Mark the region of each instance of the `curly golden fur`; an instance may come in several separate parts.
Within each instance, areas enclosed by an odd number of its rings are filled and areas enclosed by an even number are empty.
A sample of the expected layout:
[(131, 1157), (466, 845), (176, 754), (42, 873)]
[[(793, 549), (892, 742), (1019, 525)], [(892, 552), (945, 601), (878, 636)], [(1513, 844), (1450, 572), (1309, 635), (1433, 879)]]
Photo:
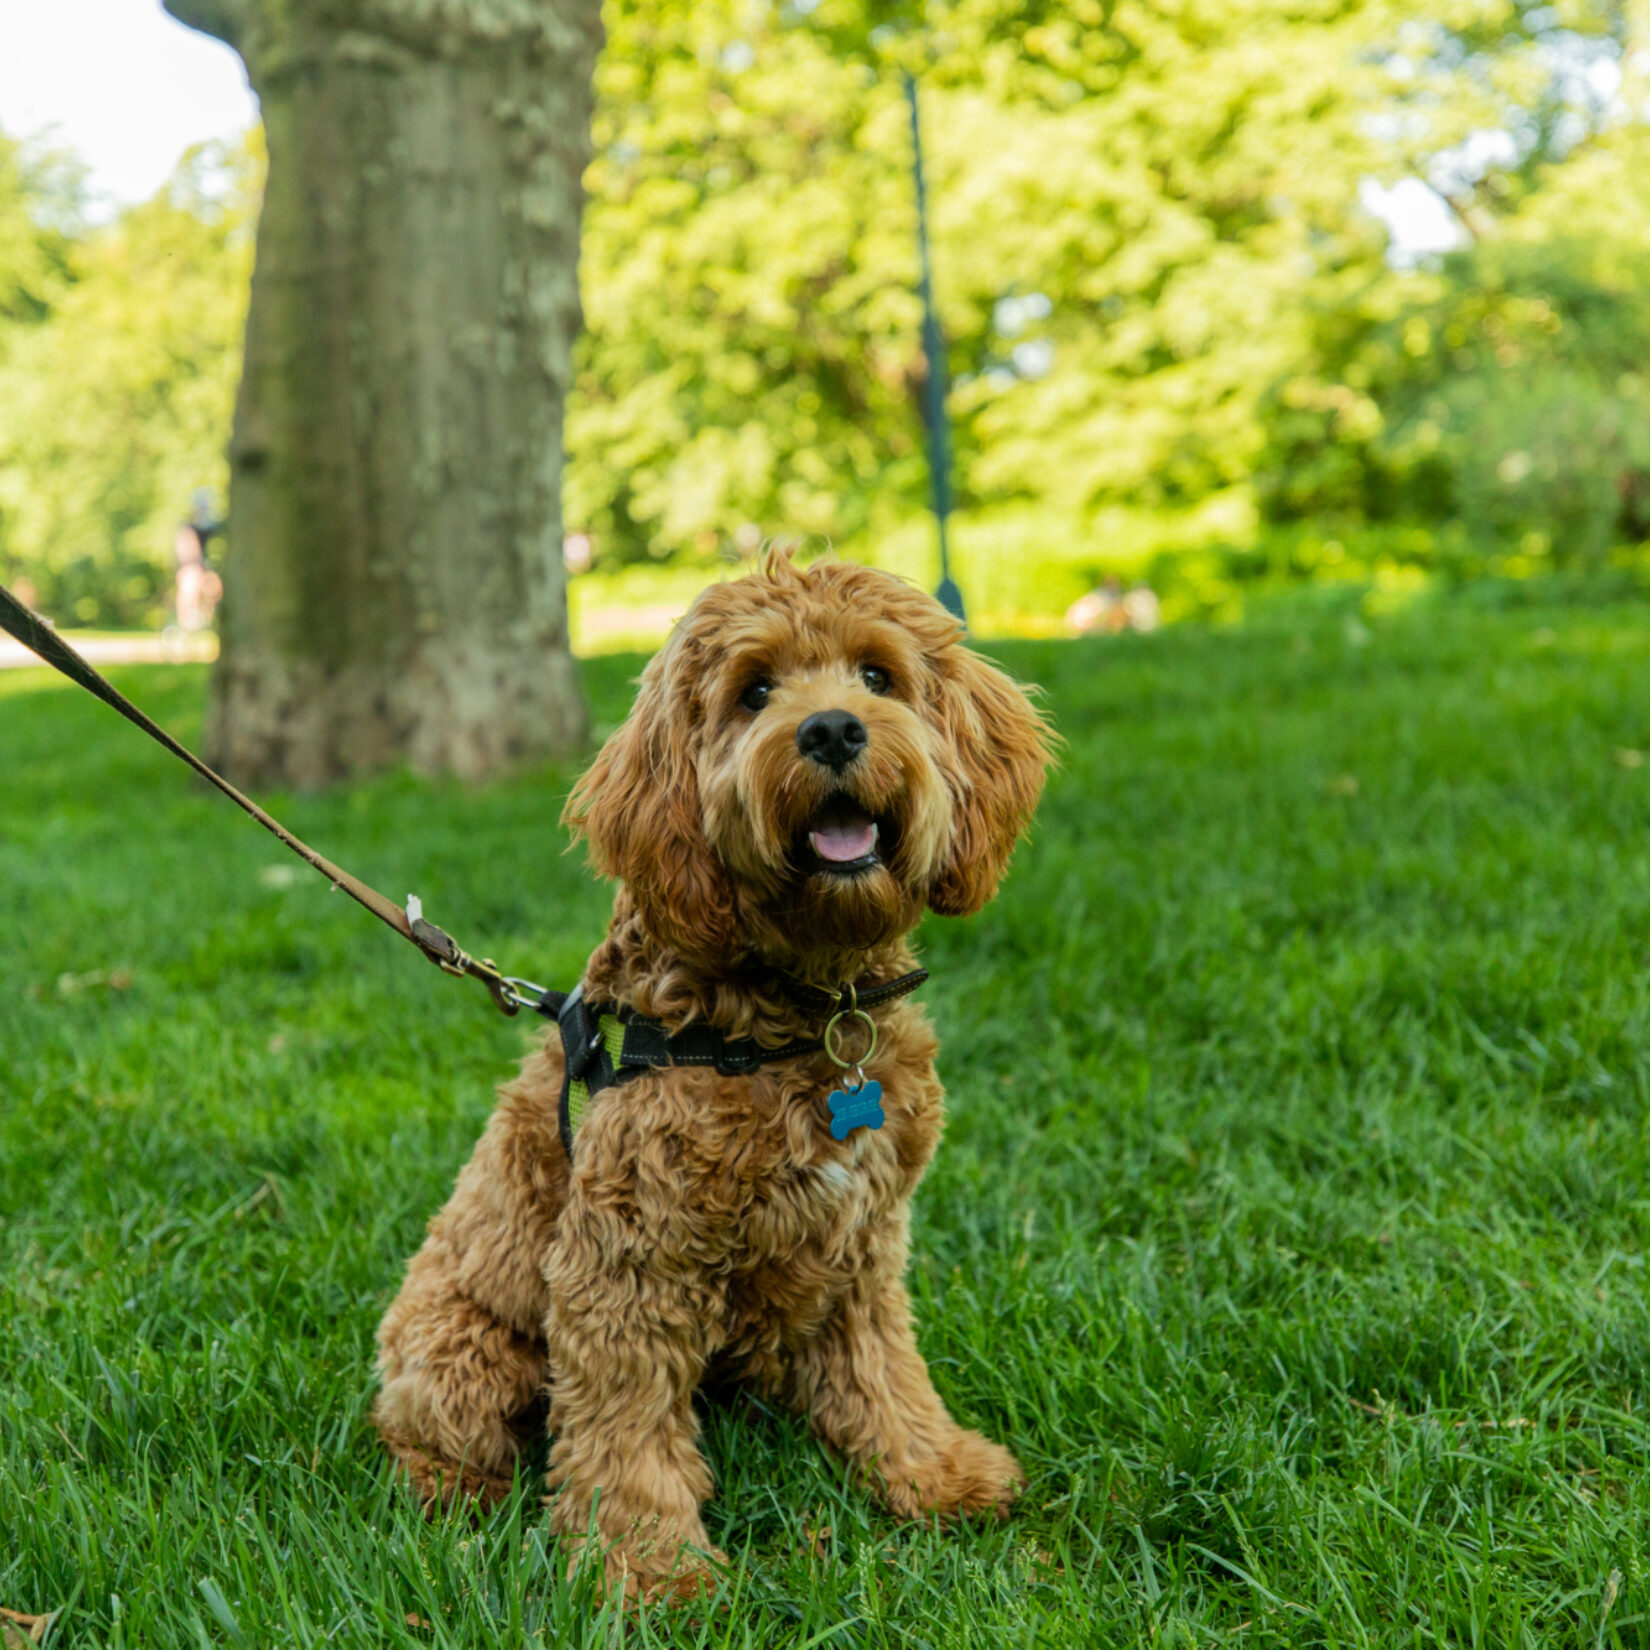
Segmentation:
[[(568, 1164), (557, 1131), (562, 1052), (553, 1035), (510, 1084), (381, 1326), (377, 1426), (427, 1504), (503, 1495), (540, 1395), (550, 1398), (552, 1523), (578, 1555), (598, 1541), (610, 1584), (639, 1597), (696, 1590), (714, 1557), (699, 1512), (713, 1485), (697, 1444), (693, 1392), (711, 1371), (744, 1379), (798, 1411), (900, 1516), (1004, 1513), (1024, 1479), (1010, 1452), (951, 1420), (917, 1351), (906, 1287), (909, 1203), (943, 1128), (934, 1036), (920, 1008), (905, 999), (877, 1011), (879, 1044), (865, 1071), (884, 1085), (886, 1126), (831, 1139), (825, 1101), (841, 1074), (822, 1054), (784, 1060), (741, 1078), (692, 1067), (653, 1070), (595, 1096)], [(802, 569), (776, 556), (758, 573), (705, 591), (643, 674), (632, 715), (607, 742), (569, 801), (565, 819), (588, 839), (594, 865), (621, 883), (609, 933), (586, 965), (585, 993), (680, 1027), (696, 1020), (773, 1047), (821, 1033), (777, 976), (828, 988), (893, 979), (915, 966), (904, 939), (924, 909), (967, 915), (991, 898), (1041, 793), (1052, 737), (1023, 689), (963, 646), (960, 626), (933, 600), (889, 575), (830, 560)], [(848, 713), (864, 742), (809, 756), (798, 731), (817, 712)], [(836, 864), (871, 831), (873, 852)]]

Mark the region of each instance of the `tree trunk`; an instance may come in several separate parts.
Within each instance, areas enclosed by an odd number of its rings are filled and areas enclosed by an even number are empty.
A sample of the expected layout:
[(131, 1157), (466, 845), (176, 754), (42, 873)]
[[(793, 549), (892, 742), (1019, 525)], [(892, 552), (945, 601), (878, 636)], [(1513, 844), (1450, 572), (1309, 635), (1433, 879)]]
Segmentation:
[(270, 160), (231, 453), (231, 552), (208, 734), (212, 759), (245, 783), (310, 786), (396, 761), (476, 779), (516, 759), (569, 752), (587, 728), (568, 640), (560, 510), (563, 414), (578, 323), (578, 236), (600, 0), (166, 0), (173, 15), (236, 46), (261, 103)]

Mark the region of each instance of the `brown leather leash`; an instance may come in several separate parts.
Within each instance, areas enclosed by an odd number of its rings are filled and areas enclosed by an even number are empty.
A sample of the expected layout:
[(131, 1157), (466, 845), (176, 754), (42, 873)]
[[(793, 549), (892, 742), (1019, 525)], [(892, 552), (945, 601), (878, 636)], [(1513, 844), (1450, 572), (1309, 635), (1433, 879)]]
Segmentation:
[(404, 909), (314, 850), (195, 755), (126, 698), (60, 636), (50, 624), (21, 603), (0, 584), (0, 627), (54, 668), (110, 706), (194, 770), (306, 862), (449, 974), (481, 980), (502, 1012), (513, 1017), (523, 1007), (536, 1007), (546, 994), (545, 987), (504, 975), (491, 960), (472, 957), (441, 929), (423, 918), (420, 899), (410, 895)]

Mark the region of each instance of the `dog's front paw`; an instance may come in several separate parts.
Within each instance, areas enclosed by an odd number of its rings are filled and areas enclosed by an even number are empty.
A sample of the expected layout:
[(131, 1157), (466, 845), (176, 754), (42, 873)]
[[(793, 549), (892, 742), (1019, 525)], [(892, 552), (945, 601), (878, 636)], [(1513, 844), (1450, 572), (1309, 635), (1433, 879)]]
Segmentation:
[(921, 1460), (907, 1460), (899, 1473), (889, 1472), (885, 1481), (885, 1496), (890, 1509), (902, 1517), (923, 1518), (937, 1515), (946, 1518), (988, 1513), (1004, 1519), (1027, 1480), (1023, 1471), (1010, 1451), (974, 1432), (959, 1430), (941, 1453)]
[(717, 1567), (729, 1563), (724, 1552), (655, 1530), (634, 1530), (629, 1538), (609, 1543), (592, 1534), (564, 1538), (569, 1549), (568, 1574), (571, 1579), (587, 1565), (600, 1563), (603, 1596), (622, 1598), (628, 1607), (655, 1603), (678, 1604), (692, 1602), (713, 1592), (718, 1582)]
[(487, 1512), (509, 1497), (513, 1480), (466, 1464), (450, 1462), (387, 1433), (386, 1440), (398, 1473), (410, 1484), (427, 1515), (432, 1516), (467, 1502), (480, 1512)]

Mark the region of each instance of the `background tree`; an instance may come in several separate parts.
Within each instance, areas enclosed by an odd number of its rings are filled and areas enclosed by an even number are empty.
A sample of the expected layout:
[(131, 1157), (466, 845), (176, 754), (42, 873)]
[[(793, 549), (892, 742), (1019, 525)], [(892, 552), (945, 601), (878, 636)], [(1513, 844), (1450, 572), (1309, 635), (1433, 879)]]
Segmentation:
[(80, 211), (79, 179), (72, 162), (65, 157), (39, 153), (0, 133), (0, 360), (17, 329), (38, 323), (48, 315), (69, 277), (70, 250)]
[(1282, 0), (1190, 7), (966, 0), (931, 10), (926, 33), (894, 28), (858, 0), (758, 9), (733, 1), (630, 0), (613, 10), (611, 46), (597, 72), (601, 98), (585, 249), (590, 318), (572, 436), (571, 517), (611, 556), (657, 553), (752, 522), (765, 531), (858, 532), (873, 512), (920, 508), (924, 476), (912, 399), (921, 375), (909, 130), (897, 67), (921, 58), (940, 298), (951, 346), (961, 504), (978, 507), (1026, 500), (1079, 522), (1111, 504), (1185, 509), (1243, 481), (1264, 440), (1255, 407), (1307, 345), (1300, 290), (1353, 262), (1378, 270), (1385, 238), (1357, 206), (1357, 178), (1393, 158), (1367, 118), (1395, 79), (1375, 49), (1395, 26), (1385, 6)]
[(576, 272), (582, 171), (588, 158), (592, 66), (600, 35), (598, 0), (167, 0), (171, 13), (236, 48), (262, 105), (269, 161), (231, 453), (232, 548), (208, 739), (213, 758), (245, 782), (311, 784), (406, 757), (417, 768), (477, 777), (512, 759), (573, 748), (586, 726), (567, 637), (559, 500), (563, 408), (579, 314)]

